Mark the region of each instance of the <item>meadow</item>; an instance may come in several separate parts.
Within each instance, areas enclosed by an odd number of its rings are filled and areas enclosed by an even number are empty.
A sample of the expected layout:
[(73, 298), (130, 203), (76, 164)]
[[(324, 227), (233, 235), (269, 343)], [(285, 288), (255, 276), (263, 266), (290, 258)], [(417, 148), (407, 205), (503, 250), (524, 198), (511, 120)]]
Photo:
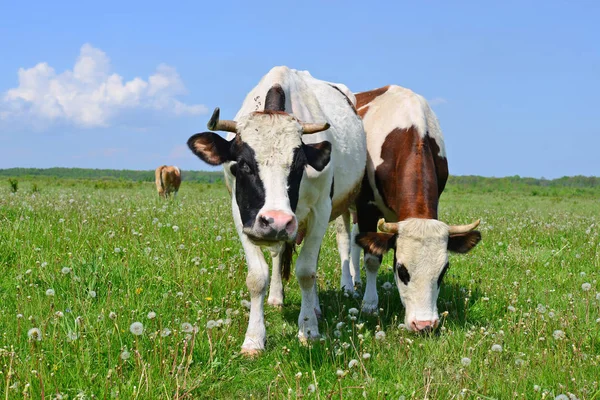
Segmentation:
[(284, 309), (266, 307), (267, 349), (259, 358), (249, 359), (238, 354), (247, 325), (249, 298), (245, 283), (246, 269), (243, 253), (232, 222), (229, 197), (223, 184), (184, 182), (177, 199), (161, 202), (152, 183), (35, 177), (21, 178), (15, 194), (4, 177), (0, 184), (0, 399), (172, 399), (227, 398), (244, 399), (285, 398), (449, 399), (453, 398), (600, 399), (600, 226), (600, 188), (564, 184), (530, 186), (519, 180), (453, 179), (442, 196), (440, 220), (458, 225), (481, 217), (482, 242), (468, 255), (451, 255), (451, 265), (443, 284), (437, 307), (443, 315), (441, 328), (435, 334), (419, 336), (402, 328), (404, 314), (393, 278), (390, 255), (385, 257), (378, 279), (380, 310), (376, 317), (360, 313), (361, 300), (339, 291), (340, 271), (333, 224), (323, 243), (318, 269), (321, 309), (320, 340), (303, 347), (296, 339), (300, 294), (295, 278), (287, 283)]

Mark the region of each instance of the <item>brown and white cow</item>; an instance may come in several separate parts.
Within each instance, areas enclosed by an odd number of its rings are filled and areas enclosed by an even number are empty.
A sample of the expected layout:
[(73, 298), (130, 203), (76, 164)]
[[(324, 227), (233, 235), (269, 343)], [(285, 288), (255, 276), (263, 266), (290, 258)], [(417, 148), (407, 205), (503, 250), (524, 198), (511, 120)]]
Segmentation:
[(176, 166), (168, 166), (164, 165), (159, 167), (155, 171), (155, 181), (157, 190), (160, 197), (165, 198), (169, 197), (171, 193), (174, 193), (174, 196), (176, 196), (180, 186), (181, 182), (181, 173), (180, 169)]
[(315, 79), (307, 72), (276, 66), (250, 91), (233, 121), (220, 120), (217, 108), (208, 125), (209, 129), (229, 132), (227, 140), (213, 132), (198, 133), (188, 140), (188, 146), (200, 159), (212, 165), (223, 165), (226, 183), (232, 195), (231, 203), (234, 222), (244, 250), (248, 267), (246, 282), (251, 298), (249, 323), (242, 349), (243, 353), (253, 355), (264, 349), (266, 334), (264, 318), (264, 300), (269, 280), (269, 268), (265, 260), (262, 248), (266, 247), (270, 251), (273, 261), (273, 276), (268, 302), (280, 306), (284, 300), (280, 274), (290, 267), (292, 243), (304, 240), (304, 244), (297, 258), (295, 271), (302, 293), (302, 299), (298, 322), (300, 339), (305, 340), (319, 336), (317, 317), (319, 306), (316, 290), (316, 269), (321, 244), (330, 220), (337, 218), (344, 220), (337, 225), (345, 227), (346, 237), (343, 260), (350, 257), (350, 234), (349, 209), (353, 204), (363, 177), (366, 158), (366, 145), (363, 127), (354, 107), (354, 95), (343, 85), (330, 83)]
[[(480, 233), (474, 230), (480, 221), (465, 226), (450, 226), (438, 220), (438, 201), (448, 179), (448, 167), (443, 137), (437, 118), (424, 98), (408, 89), (392, 85), (366, 92), (356, 94), (358, 114), (362, 117), (367, 138), (367, 168), (361, 192), (357, 200), (358, 230), (355, 241), (365, 251), (364, 262), (367, 280), (362, 308), (364, 312), (374, 312), (379, 308), (376, 284), (377, 273), (384, 253), (394, 248), (394, 274), (401, 300), (406, 309), (405, 322), (407, 329), (414, 331), (429, 331), (438, 326), (437, 300), (442, 280), (449, 266), (448, 251), (463, 253), (470, 251), (481, 239)], [(354, 265), (359, 264), (360, 248), (352, 254)]]

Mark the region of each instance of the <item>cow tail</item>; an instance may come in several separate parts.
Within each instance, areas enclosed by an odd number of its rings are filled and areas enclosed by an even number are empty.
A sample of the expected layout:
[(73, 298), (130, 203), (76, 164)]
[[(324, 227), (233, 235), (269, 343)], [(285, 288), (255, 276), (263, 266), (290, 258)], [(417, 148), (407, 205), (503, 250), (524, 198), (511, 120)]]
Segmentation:
[(293, 253), (295, 252), (295, 244), (293, 241), (292, 243), (284, 242), (284, 248), (282, 254), (282, 261), (281, 265), (282, 271), (282, 278), (285, 280), (289, 280), (291, 271), (291, 265)]

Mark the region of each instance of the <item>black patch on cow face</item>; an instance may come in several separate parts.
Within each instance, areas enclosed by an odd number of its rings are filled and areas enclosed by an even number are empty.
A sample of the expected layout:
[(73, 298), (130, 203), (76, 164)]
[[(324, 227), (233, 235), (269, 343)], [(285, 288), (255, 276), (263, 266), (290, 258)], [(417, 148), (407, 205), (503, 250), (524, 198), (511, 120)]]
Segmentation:
[(290, 168), (290, 173), (288, 176), (288, 196), (290, 203), (291, 210), (295, 213), (297, 207), (299, 196), (299, 191), (300, 185), (304, 171), (304, 169), (307, 163), (306, 156), (302, 148), (303, 147), (299, 147), (294, 150), (294, 155), (292, 164)]
[(259, 170), (256, 162), (254, 150), (249, 147), (246, 143), (240, 142), (236, 144), (237, 150), (236, 164), (230, 169), (236, 178), (236, 198), (243, 226), (248, 227), (252, 227), (259, 211), (263, 206), (265, 202), (265, 191), (263, 183), (259, 175)]
[(316, 171), (322, 171), (326, 167), (330, 160), (331, 150), (331, 143), (327, 141), (322, 142), (313, 144), (303, 144), (302, 146), (304, 154), (305, 154), (307, 163), (313, 167)]
[(449, 267), (449, 262), (447, 262), (444, 267), (439, 276), (437, 281), (438, 289), (440, 288), (441, 284), (446, 273)]
[(267, 111), (285, 111), (285, 94), (282, 88), (279, 84), (274, 84), (267, 93), (265, 101), (265, 105), (264, 110)]
[(402, 264), (397, 262), (396, 267), (396, 272), (398, 276), (399, 279), (407, 286), (410, 281), (410, 275), (406, 267)]

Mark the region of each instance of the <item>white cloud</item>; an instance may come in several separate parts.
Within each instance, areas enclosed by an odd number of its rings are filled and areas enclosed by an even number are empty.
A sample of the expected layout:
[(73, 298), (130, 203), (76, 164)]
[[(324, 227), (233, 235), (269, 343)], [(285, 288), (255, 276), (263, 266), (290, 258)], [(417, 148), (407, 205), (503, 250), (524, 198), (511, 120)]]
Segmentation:
[(432, 106), (435, 106), (444, 104), (448, 103), (447, 99), (440, 97), (436, 97), (429, 100), (429, 104)]
[(187, 93), (185, 87), (175, 68), (164, 64), (158, 66), (155, 73), (144, 80), (138, 77), (124, 83), (123, 77), (111, 71), (110, 59), (103, 51), (85, 43), (80, 50), (80, 54), (72, 70), (67, 70), (59, 74), (44, 61), (29, 69), (20, 68), (18, 73), (19, 79), (19, 86), (5, 92), (0, 99), (0, 120), (20, 119), (30, 123), (67, 122), (84, 127), (108, 127), (115, 117), (132, 110), (146, 109), (168, 113), (176, 116), (201, 114), (207, 112), (206, 106), (200, 104), (189, 105), (182, 102), (176, 97)]

